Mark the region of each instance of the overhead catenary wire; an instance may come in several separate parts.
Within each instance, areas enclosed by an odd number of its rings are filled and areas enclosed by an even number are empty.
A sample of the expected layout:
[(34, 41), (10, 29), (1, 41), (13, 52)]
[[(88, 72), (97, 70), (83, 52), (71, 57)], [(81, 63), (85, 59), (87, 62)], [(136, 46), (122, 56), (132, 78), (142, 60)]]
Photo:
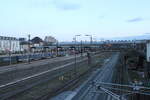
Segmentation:
[[(137, 94), (148, 95), (150, 96), (150, 92), (149, 93), (144, 92), (140, 90), (133, 90), (133, 88), (135, 88), (135, 86), (131, 86), (131, 85), (121, 85), (121, 84), (114, 84), (114, 83), (105, 83), (105, 82), (102, 82), (104, 84), (96, 85), (102, 87), (109, 91), (110, 88), (111, 90), (118, 90), (118, 91), (127, 92), (127, 94), (125, 94), (123, 96), (126, 96), (131, 94), (136, 94), (137, 93)], [(120, 86), (121, 87), (123, 86), (123, 87), (128, 87), (128, 88), (132, 89), (132, 90), (127, 90), (127, 89), (120, 89), (120, 88), (117, 88), (116, 87), (114, 88), (114, 87), (112, 87), (112, 86)], [(105, 84), (105, 85), (110, 85), (110, 86), (101, 86)], [(146, 87), (141, 87), (145, 89)], [(96, 84), (98, 84), (97, 82)], [(111, 87), (110, 86), (111, 86)], [(149, 88), (148, 88), (149, 89)], [(133, 90), (133, 91), (132, 90)], [(109, 94), (109, 93), (108, 94)], [(110, 94), (111, 95), (111, 94)]]
[(122, 89), (110, 87), (106, 87), (104, 88), (110, 89), (122, 91), (132, 93), (136, 94), (135, 93), (146, 95), (150, 95), (150, 93), (146, 93), (139, 91), (134, 91)]
[(133, 85), (126, 85), (122, 84), (112, 83), (101, 82), (97, 82), (96, 84), (105, 85), (117, 86), (124, 87), (135, 88), (137, 86), (138, 88), (143, 89), (150, 89), (149, 87), (139, 86), (135, 85), (136, 86)]

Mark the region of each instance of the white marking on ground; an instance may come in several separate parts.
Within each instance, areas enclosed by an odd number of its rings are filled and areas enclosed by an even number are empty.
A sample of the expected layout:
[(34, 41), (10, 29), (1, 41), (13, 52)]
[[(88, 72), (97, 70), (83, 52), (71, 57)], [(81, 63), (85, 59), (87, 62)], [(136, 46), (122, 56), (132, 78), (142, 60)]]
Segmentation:
[[(63, 68), (70, 65), (74, 64), (74, 62), (72, 62), (67, 64), (54, 68), (51, 69), (37, 74), (24, 78), (11, 82), (3, 85), (0, 85), (0, 88), (10, 85), (23, 81), (28, 79), (42, 75), (46, 73), (51, 72), (55, 70), (57, 70), (61, 68)], [(86, 59), (82, 59), (84, 60), (77, 61), (77, 63), (81, 62), (85, 60), (88, 60)]]

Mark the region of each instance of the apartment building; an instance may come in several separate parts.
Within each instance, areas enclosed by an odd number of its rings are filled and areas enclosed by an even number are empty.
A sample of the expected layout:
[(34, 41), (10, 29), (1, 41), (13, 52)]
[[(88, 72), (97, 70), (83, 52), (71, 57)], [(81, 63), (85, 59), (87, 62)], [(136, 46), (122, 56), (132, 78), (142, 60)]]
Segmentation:
[(10, 37), (0, 36), (0, 53), (6, 53), (11, 51), (13, 54), (13, 52), (17, 52), (20, 51), (20, 44), (19, 39), (18, 39), (14, 37)]

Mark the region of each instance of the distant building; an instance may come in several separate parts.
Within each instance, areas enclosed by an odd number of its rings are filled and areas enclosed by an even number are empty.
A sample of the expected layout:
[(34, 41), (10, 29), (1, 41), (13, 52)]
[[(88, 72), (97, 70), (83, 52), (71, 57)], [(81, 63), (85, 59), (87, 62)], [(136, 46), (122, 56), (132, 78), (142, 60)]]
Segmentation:
[(50, 45), (57, 42), (57, 41), (54, 37), (50, 36), (46, 36), (44, 40), (45, 44), (46, 45)]
[(29, 48), (29, 42), (27, 41), (21, 41), (20, 44), (20, 49), (21, 47), (20, 51), (27, 52), (28, 52)]
[(32, 47), (38, 47), (43, 46), (44, 42), (42, 39), (38, 37), (34, 37), (31, 41), (32, 45)]
[(18, 39), (14, 37), (10, 37), (0, 36), (0, 52), (3, 53), (13, 52), (17, 52), (20, 51), (20, 43), (19, 39)]
[(26, 41), (26, 38), (19, 38), (19, 41), (22, 42)]
[(20, 44), (20, 51), (27, 52), (29, 49), (29, 43), (26, 38), (19, 38)]

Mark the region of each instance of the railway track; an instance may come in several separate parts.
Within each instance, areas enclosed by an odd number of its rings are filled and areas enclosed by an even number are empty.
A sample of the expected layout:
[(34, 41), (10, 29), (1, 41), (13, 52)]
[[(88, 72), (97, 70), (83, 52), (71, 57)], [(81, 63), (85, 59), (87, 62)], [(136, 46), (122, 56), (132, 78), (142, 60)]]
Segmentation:
[[(61, 87), (52, 92), (48, 92), (48, 93), (36, 99), (37, 100), (49, 100), (51, 97), (56, 96), (56, 95), (61, 93), (70, 89), (74, 89), (78, 87), (78, 85), (77, 85), (84, 77), (94, 71), (91, 70), (94, 70), (94, 67), (90, 67), (88, 70), (77, 76), (73, 79), (68, 82)], [(97, 64), (96, 64), (95, 67), (99, 65)]]
[[(74, 61), (74, 57), (72, 56), (70, 57), (64, 57), (56, 59), (56, 58), (48, 60), (43, 61), (41, 62), (37, 61), (30, 64), (21, 64), (14, 66), (8, 66), (1, 68), (0, 66), (0, 86), (8, 83), (9, 85), (12, 82), (20, 80), (24, 78), (32, 76), (36, 74), (37, 74), (53, 69), (58, 67), (69, 63)], [(82, 59), (87, 57), (83, 56), (85, 57), (77, 56), (78, 61), (79, 60), (83, 60)]]
[[(51, 69), (43, 72), (32, 75), (28, 77), (23, 78), (19, 80), (16, 80), (12, 82), (6, 84), (0, 85), (0, 100), (16, 100), (14, 99), (10, 99), (29, 90), (35, 86), (37, 86), (37, 85), (45, 83), (54, 78), (62, 75), (67, 71), (71, 70), (75, 67), (71, 65), (74, 65), (74, 61), (72, 62), (67, 64), (54, 68)], [(54, 93), (58, 93), (64, 90), (65, 89), (69, 88), (69, 86), (73, 86), (72, 85), (77, 83), (81, 78), (78, 77), (84, 76), (85, 73), (84, 73), (77, 77), (80, 79), (74, 79), (65, 84), (63, 88), (62, 86), (62, 89), (59, 89), (54, 92)], [(80, 63), (86, 61), (87, 63), (87, 58), (83, 58), (82, 60), (77, 60), (77, 63)], [(94, 57), (96, 57), (99, 55), (94, 55)]]
[(76, 84), (86, 75), (91, 71), (90, 69), (81, 74), (76, 77), (65, 84), (63, 86), (52, 92), (50, 92), (36, 99), (37, 100), (47, 100), (54, 96), (55, 96), (60, 93), (61, 93), (66, 90), (72, 88), (76, 88)]
[[(68, 66), (70, 66), (74, 64), (74, 62), (71, 62), (71, 63), (57, 67), (50, 70), (46, 71), (33, 75), (29, 77), (24, 78), (10, 83), (5, 84), (0, 86), (0, 92), (4, 92), (3, 93), (0, 94), (0, 100), (8, 100), (12, 97), (18, 95), (18, 94), (28, 90), (33, 87), (44, 82), (48, 82), (47, 81), (52, 79), (53, 78), (61, 75), (65, 73), (66, 70), (70, 70), (73, 68)], [(84, 59), (76, 62), (79, 63), (87, 60), (87, 58)], [(3, 91), (7, 91), (5, 92)], [(58, 71), (60, 72), (57, 72)], [(49, 77), (50, 76), (52, 77)]]
[(106, 94), (102, 94), (100, 95), (99, 93), (95, 93), (96, 89), (96, 87), (95, 87), (90, 83), (93, 82), (95, 83), (100, 82), (111, 82), (113, 77), (115, 66), (118, 60), (119, 55), (114, 55), (116, 56), (112, 56), (110, 60), (109, 58), (108, 64), (106, 61), (106, 63), (102, 68), (97, 70), (94, 74), (95, 75), (91, 76), (89, 80), (82, 86), (81, 87), (79, 91), (77, 91), (77, 93), (73, 98), (72, 100), (99, 100), (97, 99), (107, 100), (108, 98)]

